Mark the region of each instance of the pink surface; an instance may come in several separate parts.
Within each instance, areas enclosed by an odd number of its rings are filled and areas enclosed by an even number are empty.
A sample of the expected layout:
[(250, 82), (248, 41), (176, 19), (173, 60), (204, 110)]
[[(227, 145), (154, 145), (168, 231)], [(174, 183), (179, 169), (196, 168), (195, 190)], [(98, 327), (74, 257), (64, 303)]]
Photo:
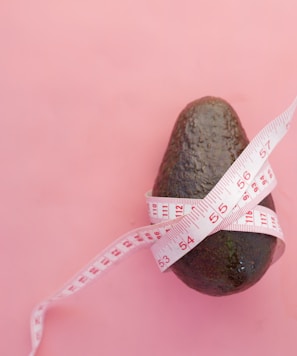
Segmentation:
[[(235, 106), (250, 137), (284, 109), (297, 94), (296, 2), (292, 0), (254, 1), (171, 1), (167, 0), (85, 1), (21, 1), (11, 0), (0, 4), (0, 144), (1, 170), (0, 180), (1, 200), (0, 206), (1, 282), (0, 355), (27, 355), (30, 349), (29, 318), (32, 308), (54, 291), (110, 242), (126, 231), (148, 223), (143, 195), (151, 187), (177, 114), (187, 102), (206, 94), (222, 96)], [(295, 207), (297, 203), (296, 186), (297, 177), (296, 150), (297, 116), (291, 130), (270, 159), (280, 183), (274, 193), (280, 220), (287, 239), (287, 251), (256, 286), (241, 294), (223, 298), (209, 297), (190, 290), (170, 273), (161, 275), (148, 249), (138, 252), (80, 293), (54, 306), (47, 312), (45, 336), (37, 356), (125, 355), (162, 356), (199, 355), (210, 356), (249, 355), (292, 356), (297, 354), (297, 251)]]

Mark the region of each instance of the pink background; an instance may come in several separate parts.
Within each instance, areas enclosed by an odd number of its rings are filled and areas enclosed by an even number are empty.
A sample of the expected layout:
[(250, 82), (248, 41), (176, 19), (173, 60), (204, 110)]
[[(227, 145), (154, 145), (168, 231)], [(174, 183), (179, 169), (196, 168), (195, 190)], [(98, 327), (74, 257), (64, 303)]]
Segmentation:
[[(180, 0), (131, 0), (119, 1), (81, 0), (21, 1), (0, 1), (0, 154), (1, 164), (0, 187), (0, 271), (1, 275), (0, 314), (0, 354), (13, 356), (28, 355), (30, 349), (29, 318), (32, 308), (58, 288), (103, 248), (121, 234), (131, 229), (148, 223), (144, 194), (151, 187), (176, 117), (187, 102), (207, 94), (222, 96), (232, 104), (239, 114), (250, 138), (289, 104), (297, 94), (297, 48), (296, 1)], [(287, 239), (287, 250), (282, 259), (274, 265), (257, 285), (244, 293), (224, 298), (209, 297), (189, 290), (173, 274), (160, 274), (149, 250), (142, 250), (125, 261), (79, 294), (55, 305), (47, 314), (45, 336), (37, 356), (126, 355), (186, 356), (249, 355), (292, 356), (297, 354), (297, 296), (296, 183), (297, 179), (296, 148), (297, 116), (291, 130), (270, 159), (280, 183), (274, 193), (280, 220)]]

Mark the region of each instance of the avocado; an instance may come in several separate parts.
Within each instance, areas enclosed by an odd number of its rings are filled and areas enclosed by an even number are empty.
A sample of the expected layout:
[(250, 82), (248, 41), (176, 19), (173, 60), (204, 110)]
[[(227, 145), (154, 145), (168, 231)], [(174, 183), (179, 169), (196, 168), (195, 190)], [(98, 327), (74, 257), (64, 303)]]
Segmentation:
[[(178, 117), (173, 129), (169, 142), (152, 189), (152, 196), (188, 198), (204, 198), (220, 179), (231, 165), (246, 147), (249, 141), (237, 114), (230, 104), (221, 98), (211, 96), (207, 96), (194, 101), (188, 104)], [(224, 296), (244, 291), (260, 280), (270, 266), (276, 246), (276, 237), (264, 234), (247, 232), (227, 231), (223, 230), (208, 236), (194, 248), (171, 266), (171, 270), (188, 286), (202, 293), (214, 296)], [(275, 212), (275, 206), (271, 194), (259, 203)]]

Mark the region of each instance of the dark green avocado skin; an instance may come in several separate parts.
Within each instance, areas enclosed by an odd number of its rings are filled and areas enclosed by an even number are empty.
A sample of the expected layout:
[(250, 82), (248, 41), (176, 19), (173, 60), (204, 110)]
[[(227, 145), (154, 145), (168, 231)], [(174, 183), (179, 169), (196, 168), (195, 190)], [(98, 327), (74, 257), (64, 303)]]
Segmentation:
[[(233, 108), (223, 99), (208, 96), (197, 100), (187, 105), (180, 114), (173, 129), (170, 140), (159, 169), (152, 191), (152, 196), (190, 198), (203, 198), (215, 185), (248, 144), (248, 139), (237, 115)], [(276, 238), (270, 235), (244, 232), (220, 231), (207, 237), (192, 250), (172, 265), (171, 269), (186, 285), (202, 293), (215, 296), (223, 296), (241, 292), (255, 284), (264, 275), (271, 263), (276, 245)], [(275, 208), (271, 194), (259, 204), (275, 210)]]

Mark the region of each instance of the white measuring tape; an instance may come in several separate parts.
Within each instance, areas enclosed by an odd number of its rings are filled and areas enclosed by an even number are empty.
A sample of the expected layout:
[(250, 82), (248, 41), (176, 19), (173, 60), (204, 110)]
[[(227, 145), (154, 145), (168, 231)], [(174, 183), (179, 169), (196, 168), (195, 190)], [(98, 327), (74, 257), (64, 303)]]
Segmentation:
[(150, 246), (154, 256), (161, 271), (164, 271), (203, 240), (207, 235), (223, 229), (238, 231), (246, 231), (263, 233), (275, 236), (278, 240), (274, 261), (280, 257), (284, 250), (283, 235), (276, 215), (272, 210), (256, 205), (273, 190), (276, 184), (275, 176), (267, 160), (271, 152), (286, 133), (288, 129), (297, 105), (297, 97), (287, 110), (267, 125), (250, 143), (207, 196), (203, 200), (152, 197), (149, 191), (146, 195), (148, 210), (151, 222), (155, 224), (135, 229), (121, 236), (98, 255), (58, 291), (35, 307), (31, 316), (31, 330), (32, 348), (29, 356), (34, 356), (41, 342), (44, 325), (44, 317), (47, 309), (53, 302), (74, 294), (96, 278), (100, 276), (109, 268), (135, 250)]

